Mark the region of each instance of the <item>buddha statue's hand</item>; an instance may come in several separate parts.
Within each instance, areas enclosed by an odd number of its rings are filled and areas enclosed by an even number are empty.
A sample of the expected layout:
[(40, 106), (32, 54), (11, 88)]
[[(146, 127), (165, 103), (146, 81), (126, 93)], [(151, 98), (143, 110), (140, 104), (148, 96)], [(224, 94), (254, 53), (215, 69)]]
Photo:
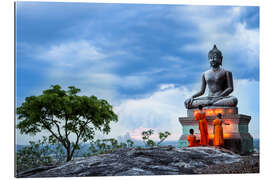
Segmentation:
[(216, 102), (224, 98), (221, 96), (217, 96), (219, 97), (216, 97), (208, 101), (208, 105), (212, 105)]
[(187, 106), (189, 109), (192, 105), (194, 99), (193, 98), (192, 96), (191, 98), (187, 99)]

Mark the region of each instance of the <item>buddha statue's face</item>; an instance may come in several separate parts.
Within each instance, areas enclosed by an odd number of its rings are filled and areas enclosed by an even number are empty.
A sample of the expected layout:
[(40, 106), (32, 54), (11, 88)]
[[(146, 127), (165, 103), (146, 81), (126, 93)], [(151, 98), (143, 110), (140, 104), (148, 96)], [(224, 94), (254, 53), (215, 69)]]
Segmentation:
[(209, 60), (211, 67), (217, 68), (218, 67), (222, 64), (222, 56), (220, 56), (216, 53), (213, 53), (209, 56)]

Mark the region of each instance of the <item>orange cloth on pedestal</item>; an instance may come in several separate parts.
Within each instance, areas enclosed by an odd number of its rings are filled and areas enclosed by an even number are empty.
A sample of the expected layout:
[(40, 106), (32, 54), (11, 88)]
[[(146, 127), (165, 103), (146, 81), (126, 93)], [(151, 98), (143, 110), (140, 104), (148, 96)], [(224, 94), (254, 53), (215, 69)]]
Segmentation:
[(214, 146), (223, 146), (224, 144), (223, 129), (222, 125), (222, 121), (218, 119), (216, 119), (213, 121), (213, 125), (215, 129), (214, 132), (214, 140), (213, 142)]
[(201, 145), (208, 145), (209, 143), (208, 127), (207, 125), (206, 116), (205, 112), (199, 112), (195, 114), (195, 120), (199, 120), (199, 128), (201, 137), (200, 142)]
[(193, 147), (197, 145), (196, 141), (196, 137), (197, 136), (193, 135), (190, 134), (187, 138), (188, 143), (189, 141), (188, 147)]

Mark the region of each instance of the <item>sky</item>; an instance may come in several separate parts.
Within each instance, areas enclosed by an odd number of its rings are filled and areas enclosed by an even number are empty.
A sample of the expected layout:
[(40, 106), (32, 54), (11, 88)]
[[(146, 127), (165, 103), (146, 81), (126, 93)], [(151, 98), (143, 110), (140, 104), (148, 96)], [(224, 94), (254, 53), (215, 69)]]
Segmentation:
[[(128, 134), (133, 138), (139, 138), (141, 131), (151, 128), (158, 132), (168, 131), (172, 133), (167, 140), (178, 140), (182, 132), (182, 128), (177, 118), (186, 116), (184, 101), (199, 90), (201, 76), (203, 72), (209, 69), (208, 53), (215, 43), (223, 55), (223, 63), (222, 68), (230, 70), (233, 74), (235, 88), (232, 95), (237, 97), (239, 113), (252, 116), (249, 128), (251, 135), (255, 138), (259, 138), (259, 103), (260, 67), (259, 44), (259, 7), (253, 6), (205, 6), (183, 5), (119, 4), (30, 2), (16, 2), (16, 105), (20, 106), (26, 97), (33, 95), (39, 96), (44, 89), (48, 89), (52, 85), (58, 84), (65, 89), (72, 85), (81, 89), (80, 95), (95, 96), (106, 99), (112, 104), (119, 119), (118, 123), (113, 123), (109, 137), (116, 137)], [(22, 135), (16, 132), (17, 144), (27, 144), (28, 140), (39, 139), (43, 134), (33, 137)], [(99, 134), (98, 137), (107, 137)]]

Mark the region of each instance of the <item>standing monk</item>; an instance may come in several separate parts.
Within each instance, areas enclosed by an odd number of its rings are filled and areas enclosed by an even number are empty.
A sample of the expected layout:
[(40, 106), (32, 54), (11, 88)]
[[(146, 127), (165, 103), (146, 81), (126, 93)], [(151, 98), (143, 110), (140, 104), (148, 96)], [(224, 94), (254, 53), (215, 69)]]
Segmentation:
[(214, 140), (213, 142), (214, 146), (218, 147), (220, 146), (224, 146), (224, 142), (223, 131), (222, 123), (226, 124), (224, 125), (229, 125), (229, 124), (224, 122), (221, 118), (222, 118), (222, 115), (220, 113), (216, 116), (218, 117), (213, 121), (214, 130), (213, 128), (214, 134)]
[(201, 137), (200, 142), (201, 145), (203, 146), (207, 146), (209, 143), (208, 129), (207, 125), (206, 116), (205, 112), (203, 112), (203, 106), (201, 105), (199, 105), (199, 110), (200, 110), (199, 112), (195, 114), (195, 120), (198, 120), (199, 122), (199, 128)]

